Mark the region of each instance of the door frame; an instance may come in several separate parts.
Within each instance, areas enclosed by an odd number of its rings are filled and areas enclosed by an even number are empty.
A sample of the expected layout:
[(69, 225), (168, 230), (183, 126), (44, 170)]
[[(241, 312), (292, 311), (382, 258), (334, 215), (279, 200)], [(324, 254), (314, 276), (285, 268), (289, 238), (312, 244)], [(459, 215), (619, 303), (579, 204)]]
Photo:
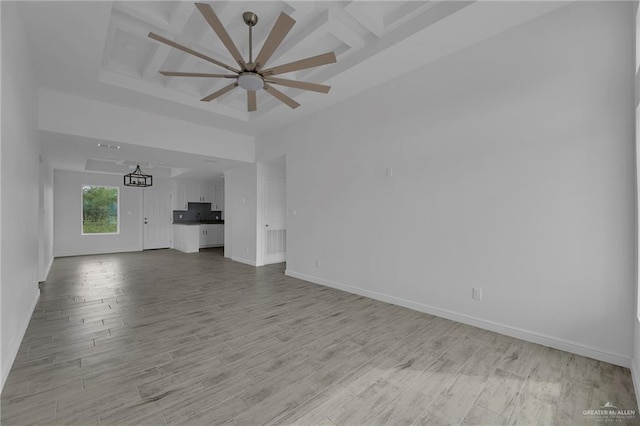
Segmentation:
[[(172, 218), (172, 195), (171, 191), (154, 189), (143, 189), (142, 194), (142, 250), (149, 250), (165, 248), (171, 248), (173, 243), (173, 239)], [(164, 245), (161, 247), (146, 247), (147, 226), (146, 207), (145, 196), (150, 192), (166, 194), (168, 201), (167, 205), (169, 210), (166, 212), (168, 216), (168, 225), (169, 241), (166, 247)]]

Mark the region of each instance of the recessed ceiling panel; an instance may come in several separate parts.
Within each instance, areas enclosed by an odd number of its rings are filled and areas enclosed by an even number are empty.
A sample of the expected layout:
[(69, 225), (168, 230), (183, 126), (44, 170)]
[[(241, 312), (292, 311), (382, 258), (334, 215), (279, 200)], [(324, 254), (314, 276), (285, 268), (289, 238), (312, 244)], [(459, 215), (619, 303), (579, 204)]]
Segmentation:
[[(234, 68), (240, 67), (213, 29), (201, 11), (191, 2), (132, 2), (128, 1), (114, 2), (110, 13), (99, 81), (175, 104), (213, 114), (242, 126), (255, 121), (255, 127), (268, 128), (266, 117), (274, 118), (273, 122), (284, 123), (299, 117), (307, 103), (311, 109), (318, 110), (451, 53), (442, 44), (458, 49), (480, 40), (469, 36), (469, 41), (462, 40), (471, 30), (468, 26), (483, 7), (473, 2), (416, 1), (204, 1), (217, 16), (245, 62), (249, 61), (249, 30), (242, 18), (243, 12), (252, 11), (258, 15), (258, 23), (253, 29), (253, 60), (257, 57), (280, 14), (284, 12), (296, 22), (273, 52), (265, 68), (293, 62), (328, 52), (335, 53), (337, 62), (287, 73), (279, 77), (342, 88), (339, 92), (333, 89), (325, 94), (278, 86), (281, 91), (302, 105), (293, 112), (267, 94), (259, 92), (257, 98), (258, 112), (247, 113), (247, 92), (239, 87), (209, 102), (199, 102), (203, 98), (230, 84), (227, 79), (192, 77), (160, 76), (159, 71), (225, 74), (228, 70), (158, 41), (148, 39), (147, 34), (153, 32), (162, 38), (198, 52)], [(418, 34), (425, 51), (403, 67), (397, 63), (380, 63), (380, 57), (399, 57), (402, 45), (412, 44)], [(477, 24), (497, 28), (488, 20), (509, 21), (509, 16), (497, 8), (497, 12)], [(545, 11), (545, 7), (533, 8), (537, 16)], [(358, 75), (353, 85), (344, 82)], [(549, 11), (561, 6), (548, 6)], [(303, 98), (314, 100), (305, 102)]]
[(114, 34), (112, 50), (106, 64), (107, 68), (125, 73), (134, 77), (141, 77), (144, 70), (149, 60), (154, 52), (158, 47), (149, 40), (132, 34), (121, 29), (116, 28)]

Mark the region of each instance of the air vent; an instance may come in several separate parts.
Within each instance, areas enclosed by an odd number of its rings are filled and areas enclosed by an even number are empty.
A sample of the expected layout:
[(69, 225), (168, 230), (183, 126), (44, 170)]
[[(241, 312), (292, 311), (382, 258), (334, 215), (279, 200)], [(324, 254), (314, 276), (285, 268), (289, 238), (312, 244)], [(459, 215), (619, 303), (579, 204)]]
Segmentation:
[(286, 253), (286, 229), (281, 229), (277, 230), (268, 229), (266, 232), (266, 254), (270, 255), (282, 253)]
[(139, 164), (142, 167), (146, 168), (163, 167), (167, 167), (166, 163), (160, 162), (146, 162), (138, 161), (126, 160), (122, 160), (118, 163), (124, 165), (126, 165), (131, 167), (135, 167)]
[(103, 143), (98, 143), (97, 146), (102, 148), (117, 149), (115, 150), (120, 149), (120, 146), (118, 145), (114, 145)]

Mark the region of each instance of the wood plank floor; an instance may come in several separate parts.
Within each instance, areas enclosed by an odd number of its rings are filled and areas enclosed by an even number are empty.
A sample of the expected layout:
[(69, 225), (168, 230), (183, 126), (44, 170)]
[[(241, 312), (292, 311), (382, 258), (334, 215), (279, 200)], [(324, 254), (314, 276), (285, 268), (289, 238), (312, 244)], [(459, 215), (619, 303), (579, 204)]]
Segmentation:
[[(638, 411), (629, 370), (616, 366), (284, 276), (283, 264), (256, 268), (224, 259), (219, 248), (189, 255), (170, 250), (56, 259), (2, 394), (1, 425), (56, 424), (107, 425), (146, 424), (233, 424), (237, 425), (284, 424), (358, 425), (441, 424), (599, 424), (598, 420), (584, 415), (582, 411), (598, 409), (608, 402), (622, 409)], [(614, 424), (639, 424), (640, 418), (635, 416)]]

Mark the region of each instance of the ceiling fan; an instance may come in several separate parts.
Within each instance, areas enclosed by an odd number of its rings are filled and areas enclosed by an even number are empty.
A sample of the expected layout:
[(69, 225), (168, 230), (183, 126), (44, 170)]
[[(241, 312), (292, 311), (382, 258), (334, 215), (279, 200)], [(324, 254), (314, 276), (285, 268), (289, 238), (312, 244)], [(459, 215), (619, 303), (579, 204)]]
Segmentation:
[(257, 111), (257, 103), (256, 92), (263, 89), (268, 93), (292, 108), (297, 108), (300, 104), (271, 85), (277, 85), (324, 93), (328, 93), (331, 86), (274, 77), (273, 76), (315, 67), (336, 62), (335, 52), (330, 52), (281, 65), (269, 68), (263, 68), (296, 22), (282, 11), (254, 61), (252, 43), (252, 28), (258, 23), (258, 16), (252, 12), (243, 12), (243, 20), (249, 28), (249, 62), (245, 61), (237, 47), (232, 40), (211, 6), (205, 3), (195, 3), (195, 5), (237, 63), (240, 68), (236, 69), (215, 59), (165, 38), (152, 32), (147, 35), (152, 39), (190, 54), (207, 61), (234, 73), (235, 74), (219, 74), (159, 71), (163, 76), (182, 77), (225, 78), (236, 80), (232, 83), (205, 97), (200, 101), (208, 102), (234, 89), (239, 86), (247, 91), (248, 112)]

